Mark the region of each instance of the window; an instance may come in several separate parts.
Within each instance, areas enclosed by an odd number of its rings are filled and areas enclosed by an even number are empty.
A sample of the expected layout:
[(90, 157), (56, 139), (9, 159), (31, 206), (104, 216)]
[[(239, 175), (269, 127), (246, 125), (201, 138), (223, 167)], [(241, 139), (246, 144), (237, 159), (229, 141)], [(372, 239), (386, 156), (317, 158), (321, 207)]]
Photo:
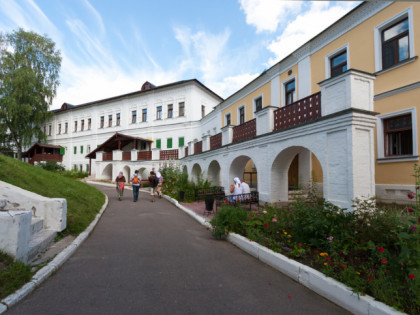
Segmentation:
[(245, 107), (240, 107), (239, 110), (239, 124), (241, 124), (245, 123)]
[(262, 108), (262, 97), (260, 96), (255, 99), (254, 100), (255, 107), (255, 111), (260, 111)]
[(399, 64), (404, 64), (404, 61), (408, 61), (414, 57), (414, 40), (413, 17), (413, 8), (409, 6), (409, 8), (401, 12), (390, 19), (375, 27), (374, 34), (375, 56), (375, 71), (379, 71), (389, 69), (391, 69)]
[(291, 82), (286, 83), (285, 89), (285, 93), (286, 105), (289, 105), (293, 103), (294, 102), (295, 88), (295, 80), (289, 81)]
[(84, 131), (84, 120), (81, 120), (81, 131)]
[(90, 153), (91, 151), (91, 147), (89, 144), (87, 147), (87, 153)]
[(74, 123), (74, 132), (77, 132), (77, 129), (78, 125), (77, 127), (78, 123), (76, 120)]
[(400, 116), (387, 119), (383, 121), (384, 127), (385, 151), (385, 156), (390, 156), (413, 155), (413, 148), (412, 125), (411, 114), (408, 115)]
[(107, 116), (109, 117), (108, 120), (108, 127), (112, 127), (112, 115)]
[(48, 127), (48, 135), (51, 136), (52, 131), (52, 127), (50, 124)]
[(146, 142), (141, 142), (140, 145), (140, 150), (146, 150)]
[(100, 119), (100, 128), (104, 128), (104, 116), (101, 116)]
[(89, 172), (89, 164), (87, 164), (85, 165), (86, 169), (86, 172)]
[(205, 107), (203, 104), (201, 107), (201, 113), (202, 119), (205, 115)]
[(80, 153), (83, 154), (83, 146), (80, 146)]
[(231, 114), (229, 113), (225, 115), (226, 126), (229, 126), (231, 123)]
[(169, 104), (168, 107), (168, 116), (166, 117), (171, 118), (173, 117), (173, 104)]
[(170, 149), (172, 148), (172, 138), (167, 138), (167, 148)]
[(67, 134), (68, 132), (68, 124), (66, 121), (65, 125), (65, 129), (64, 133)]
[(162, 106), (158, 106), (157, 109), (156, 118), (157, 120), (161, 120), (162, 118)]
[(133, 111), (132, 112), (132, 122), (133, 124), (136, 123), (137, 117), (137, 111), (135, 110)]
[(142, 112), (142, 122), (146, 122), (147, 120), (147, 109), (143, 109)]
[(161, 146), (161, 139), (157, 139), (156, 142), (156, 148), (159, 148), (160, 150)]
[(77, 148), (78, 147), (74, 146), (74, 155), (78, 154), (77, 153)]
[(88, 130), (91, 130), (91, 118), (89, 118), (88, 121)]
[(409, 39), (408, 35), (409, 31), (408, 23), (408, 19), (405, 19), (397, 23), (382, 31), (382, 68), (385, 69), (390, 67), (404, 60), (409, 58)]
[(58, 134), (61, 134), (61, 124), (58, 124)]
[(334, 77), (346, 71), (347, 69), (347, 52), (346, 50), (330, 58), (330, 77)]
[(120, 113), (117, 113), (116, 116), (116, 126), (120, 126)]
[(184, 102), (180, 102), (179, 105), (179, 116), (184, 116), (185, 114), (185, 104)]
[(46, 134), (46, 127), (45, 124), (43, 129), (45, 136)]
[(178, 142), (178, 147), (183, 147), (184, 145), (184, 137), (179, 137)]

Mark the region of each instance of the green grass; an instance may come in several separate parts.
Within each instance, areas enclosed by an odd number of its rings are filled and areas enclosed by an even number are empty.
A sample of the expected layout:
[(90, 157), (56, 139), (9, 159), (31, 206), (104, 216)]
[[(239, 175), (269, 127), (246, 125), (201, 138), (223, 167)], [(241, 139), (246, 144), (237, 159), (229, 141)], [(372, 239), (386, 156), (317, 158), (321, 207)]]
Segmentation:
[(0, 155), (0, 180), (49, 198), (65, 198), (67, 201), (67, 227), (64, 233), (76, 236), (86, 229), (86, 228), (95, 217), (101, 208), (105, 201), (105, 196), (97, 189), (82, 182), (51, 172), (42, 169), (2, 155)]
[[(85, 230), (95, 217), (101, 208), (105, 201), (105, 196), (97, 189), (77, 180), (54, 173), (11, 158), (0, 154), (0, 180), (49, 198), (65, 198), (67, 201), (67, 228), (59, 234), (62, 236), (69, 234), (76, 236)], [(32, 278), (31, 266), (16, 261), (10, 256), (0, 252), (0, 298), (4, 298), (18, 289)]]

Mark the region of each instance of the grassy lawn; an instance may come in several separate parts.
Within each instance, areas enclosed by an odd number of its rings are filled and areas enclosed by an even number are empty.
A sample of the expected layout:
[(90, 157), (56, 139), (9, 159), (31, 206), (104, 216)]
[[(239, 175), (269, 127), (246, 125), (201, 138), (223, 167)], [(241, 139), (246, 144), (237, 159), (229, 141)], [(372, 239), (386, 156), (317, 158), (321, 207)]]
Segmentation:
[[(49, 198), (65, 198), (67, 201), (67, 228), (60, 235), (70, 234), (76, 236), (85, 230), (95, 217), (101, 208), (105, 201), (105, 196), (97, 189), (77, 180), (60, 175), (5, 156), (0, 154), (0, 180)], [(4, 298), (27, 282), (32, 277), (30, 267), (20, 263), (14, 262), (12, 258), (0, 252), (0, 298)]]

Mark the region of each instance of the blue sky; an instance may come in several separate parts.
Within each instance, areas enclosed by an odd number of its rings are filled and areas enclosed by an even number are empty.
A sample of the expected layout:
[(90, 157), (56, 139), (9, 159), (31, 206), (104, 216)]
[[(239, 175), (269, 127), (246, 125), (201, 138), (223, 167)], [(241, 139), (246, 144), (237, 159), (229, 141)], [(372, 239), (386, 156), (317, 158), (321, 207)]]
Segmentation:
[(222, 97), (226, 98), (338, 19), (360, 3), (360, 1), (314, 1), (248, 0), (211, 0), (207, 1), (187, 0), (170, 1), (110, 0), (0, 0), (0, 32), (7, 33), (20, 27), (50, 37), (61, 51), (63, 59), (60, 76), (61, 85), (51, 108), (58, 108), (64, 101), (75, 105), (139, 90), (145, 80), (160, 85), (176, 81), (196, 78)]

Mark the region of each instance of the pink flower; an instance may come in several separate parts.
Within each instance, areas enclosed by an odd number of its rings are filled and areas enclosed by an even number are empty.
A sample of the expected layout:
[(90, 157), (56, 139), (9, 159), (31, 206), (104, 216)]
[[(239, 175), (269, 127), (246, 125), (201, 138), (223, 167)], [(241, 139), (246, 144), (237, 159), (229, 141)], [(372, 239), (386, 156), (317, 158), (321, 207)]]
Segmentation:
[(300, 243), (297, 245), (301, 247), (303, 245)]
[(272, 222), (276, 222), (278, 221), (274, 218), (273, 217)]
[(331, 258), (330, 257), (326, 257), (326, 260), (330, 260)]
[(412, 280), (415, 279), (415, 276), (416, 275), (412, 274), (407, 275), (410, 277), (408, 278)]
[(264, 209), (263, 214), (267, 214), (267, 210), (266, 212)]
[(414, 212), (412, 208), (408, 208), (408, 212), (411, 213), (413, 213)]
[(383, 252), (386, 250), (382, 247), (377, 247), (377, 248), (379, 252)]
[(331, 243), (332, 242), (334, 237), (333, 236), (329, 236), (328, 238), (327, 236), (327, 240)]
[(268, 226), (268, 223), (264, 223), (264, 226)]
[(384, 264), (388, 263), (387, 262), (387, 260), (386, 259), (382, 259), (382, 261), (380, 261)]
[(415, 196), (416, 195), (412, 192), (411, 192), (407, 194), (407, 196), (409, 199), (413, 199)]
[(412, 228), (411, 226), (412, 230), (416, 230), (417, 228), (417, 226), (412, 226)]

